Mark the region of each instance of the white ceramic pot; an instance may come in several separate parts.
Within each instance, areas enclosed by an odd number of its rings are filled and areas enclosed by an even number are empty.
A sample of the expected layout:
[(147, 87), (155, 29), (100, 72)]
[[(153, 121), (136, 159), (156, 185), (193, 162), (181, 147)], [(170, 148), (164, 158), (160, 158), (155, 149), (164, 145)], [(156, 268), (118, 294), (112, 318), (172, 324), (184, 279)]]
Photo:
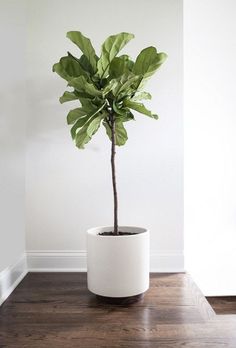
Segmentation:
[(126, 297), (138, 295), (144, 293), (149, 287), (149, 231), (143, 228), (130, 226), (119, 226), (119, 231), (136, 233), (134, 235), (112, 236), (100, 236), (98, 233), (112, 231), (113, 227), (109, 226), (107, 227), (98, 227), (87, 230), (87, 263), (88, 289), (95, 294), (108, 297)]

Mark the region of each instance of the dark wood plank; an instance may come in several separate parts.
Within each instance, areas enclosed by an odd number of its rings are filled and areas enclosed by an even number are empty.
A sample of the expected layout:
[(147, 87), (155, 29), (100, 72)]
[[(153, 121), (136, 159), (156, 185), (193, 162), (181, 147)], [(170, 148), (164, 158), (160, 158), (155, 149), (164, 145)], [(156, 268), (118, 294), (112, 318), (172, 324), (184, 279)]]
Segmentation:
[(217, 297), (207, 297), (207, 299), (210, 304), (213, 308), (216, 313), (219, 314), (236, 314), (236, 296), (219, 296)]
[(187, 274), (151, 274), (151, 285), (143, 300), (129, 306), (102, 304), (95, 299), (97, 298), (86, 289), (86, 273), (29, 273), (1, 307), (0, 312), (0, 348), (55, 348), (62, 348), (122, 347), (126, 348), (157, 347), (193, 348), (210, 347), (236, 347), (236, 316), (216, 316), (214, 312), (200, 291)]

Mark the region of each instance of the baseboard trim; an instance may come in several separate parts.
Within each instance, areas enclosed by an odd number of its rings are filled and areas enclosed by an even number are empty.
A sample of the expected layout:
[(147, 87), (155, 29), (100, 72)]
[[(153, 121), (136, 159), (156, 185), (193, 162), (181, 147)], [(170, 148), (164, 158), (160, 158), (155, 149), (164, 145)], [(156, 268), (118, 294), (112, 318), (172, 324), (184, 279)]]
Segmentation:
[[(84, 250), (75, 251), (71, 250), (70, 251), (66, 250), (28, 250), (27, 255), (28, 271), (31, 272), (87, 272), (86, 257), (86, 251)], [(154, 252), (152, 251), (150, 255), (150, 268), (151, 272), (163, 272), (169, 273), (184, 272), (184, 258), (182, 252), (169, 251), (165, 252)]]
[(82, 250), (78, 251), (59, 250), (50, 250), (42, 251), (32, 250), (27, 252), (27, 257), (28, 271), (31, 272), (86, 272), (87, 268), (86, 261), (86, 251)]
[(27, 273), (27, 265), (26, 256), (24, 253), (18, 260), (16, 263), (11, 266), (8, 267), (1, 272), (0, 273), (0, 306), (6, 300), (13, 291), (26, 275)]

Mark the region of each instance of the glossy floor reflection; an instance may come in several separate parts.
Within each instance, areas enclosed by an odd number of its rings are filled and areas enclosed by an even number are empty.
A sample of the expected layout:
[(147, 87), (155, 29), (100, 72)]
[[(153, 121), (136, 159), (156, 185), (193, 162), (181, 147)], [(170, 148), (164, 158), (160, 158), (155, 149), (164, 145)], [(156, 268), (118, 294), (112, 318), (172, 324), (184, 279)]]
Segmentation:
[(29, 273), (2, 306), (0, 310), (0, 347), (52, 348), (119, 347), (129, 348), (154, 347), (194, 347), (199, 348), (204, 347), (236, 347), (236, 316), (217, 316), (189, 275), (183, 273), (175, 274), (151, 274), (150, 288), (143, 299), (139, 302), (128, 306), (123, 306), (100, 303), (93, 294), (89, 293), (86, 286), (86, 273)]

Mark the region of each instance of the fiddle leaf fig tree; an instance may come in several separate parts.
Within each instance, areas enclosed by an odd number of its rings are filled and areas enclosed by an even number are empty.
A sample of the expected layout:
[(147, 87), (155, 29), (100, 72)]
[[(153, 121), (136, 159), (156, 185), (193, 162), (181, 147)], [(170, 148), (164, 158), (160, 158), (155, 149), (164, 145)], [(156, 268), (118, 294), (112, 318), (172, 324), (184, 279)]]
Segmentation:
[(129, 41), (134, 38), (133, 34), (123, 32), (116, 35), (109, 36), (102, 45), (100, 57), (97, 56), (90, 40), (78, 31), (71, 31), (67, 33), (67, 37), (78, 47), (82, 54), (79, 58), (68, 52), (66, 56), (62, 57), (59, 62), (53, 65), (53, 71), (67, 81), (67, 86), (71, 88), (60, 97), (60, 103), (78, 100), (80, 104), (78, 107), (70, 111), (67, 116), (67, 122), (71, 127), (71, 135), (76, 145), (79, 149), (83, 149), (100, 127), (101, 125), (105, 127), (106, 132), (111, 142), (111, 160), (112, 178), (114, 202), (114, 235), (119, 235), (118, 224), (118, 204), (116, 183), (115, 162), (115, 147), (124, 145), (128, 138), (124, 123), (134, 119), (133, 110), (151, 118), (158, 119), (158, 116), (146, 108), (142, 101), (143, 100), (151, 99), (151, 94), (142, 90), (148, 80), (157, 70), (168, 56), (162, 52), (158, 53), (155, 47), (148, 47), (142, 50), (134, 62), (127, 54), (119, 55), (120, 52)]

